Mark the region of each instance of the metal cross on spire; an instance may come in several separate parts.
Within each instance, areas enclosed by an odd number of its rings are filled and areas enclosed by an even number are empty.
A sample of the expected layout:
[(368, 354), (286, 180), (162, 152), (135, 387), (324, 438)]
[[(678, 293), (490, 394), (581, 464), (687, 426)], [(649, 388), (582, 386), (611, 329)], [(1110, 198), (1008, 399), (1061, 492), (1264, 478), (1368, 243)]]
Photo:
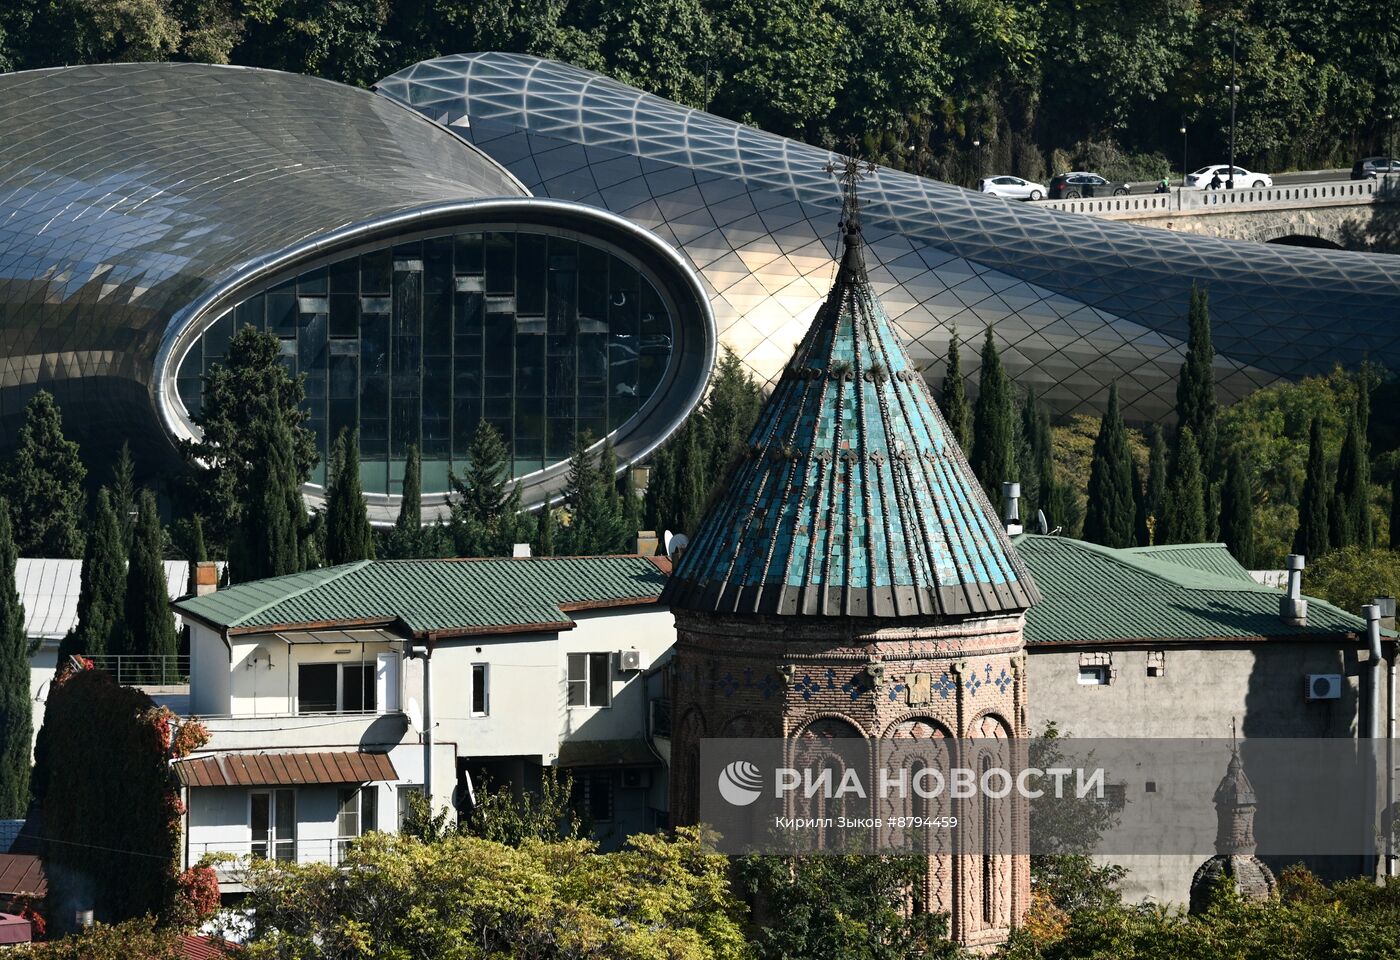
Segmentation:
[(836, 175), (842, 181), (843, 199), (841, 225), (844, 230), (847, 223), (859, 224), (859, 208), (858, 185), (861, 180), (875, 175), (878, 166), (873, 162), (859, 157), (856, 152), (857, 143), (853, 137), (846, 142), (846, 153), (833, 152), (833, 157), (824, 167), (826, 173)]

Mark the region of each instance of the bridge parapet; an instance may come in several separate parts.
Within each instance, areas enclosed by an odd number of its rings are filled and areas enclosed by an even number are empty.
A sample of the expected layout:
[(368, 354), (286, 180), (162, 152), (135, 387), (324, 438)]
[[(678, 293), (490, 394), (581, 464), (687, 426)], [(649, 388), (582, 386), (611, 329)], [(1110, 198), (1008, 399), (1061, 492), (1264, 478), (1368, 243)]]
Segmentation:
[(1387, 180), (1342, 181), (1229, 190), (1184, 190), (1178, 187), (1168, 194), (1130, 195), (1101, 198), (1039, 201), (1036, 206), (1113, 219), (1151, 219), (1159, 216), (1193, 212), (1212, 213), (1308, 207), (1347, 206), (1400, 200), (1400, 183)]

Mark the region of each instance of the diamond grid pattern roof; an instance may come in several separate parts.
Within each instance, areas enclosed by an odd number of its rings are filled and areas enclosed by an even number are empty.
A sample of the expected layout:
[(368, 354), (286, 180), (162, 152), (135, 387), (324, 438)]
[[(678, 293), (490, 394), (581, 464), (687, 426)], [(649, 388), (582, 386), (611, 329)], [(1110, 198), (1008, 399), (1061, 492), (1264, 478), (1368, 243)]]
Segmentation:
[(765, 404), (749, 440), (749, 456), (732, 472), (725, 492), (703, 519), (661, 597), (668, 606), (710, 612), (814, 616), (933, 617), (1023, 612), (1036, 598), (1036, 591), (956, 443), (867, 281), (858, 226), (852, 226), (832, 291)]
[(1142, 640), (1221, 640), (1326, 637), (1357, 633), (1365, 628), (1363, 620), (1323, 601), (1310, 597), (1306, 626), (1289, 625), (1278, 617), (1281, 592), (1230, 572), (1218, 559), (1201, 562), (1217, 545), (1194, 545), (1181, 551), (1117, 550), (1063, 537), (1024, 535), (1014, 538), (1015, 548), (1042, 590), (1042, 598), (1026, 615), (1025, 637), (1028, 646)]
[(13, 416), (39, 383), (56, 393), (72, 426), (98, 440), (105, 436), (143, 438), (132, 422), (147, 424), (158, 438), (149, 392), (156, 353), (171, 315), (247, 262), (347, 224), (446, 201), (525, 195), (511, 175), (458, 138), (382, 97), (332, 82), (271, 71), (194, 64), (152, 63), (71, 67), (0, 75), (0, 309), (0, 416)]
[[(1233, 400), (1274, 379), (1323, 372), (1336, 362), (1354, 366), (1367, 357), (1395, 364), (1400, 331), (1400, 278), (1381, 256), (1242, 243), (1179, 234), (1005, 201), (908, 174), (883, 169), (865, 188), (865, 226), (871, 282), (905, 337), (915, 366), (937, 376), (951, 332), (969, 341), (991, 325), (1008, 349), (1008, 370), (1062, 413), (1101, 405), (1108, 383), (1118, 381), (1129, 417), (1154, 420), (1172, 410), (1191, 283), (1210, 285), (1222, 399)], [(831, 283), (841, 197), (824, 151), (673, 103), (584, 70), (524, 55), (486, 53), (449, 56), (417, 64), (380, 82), (378, 90), (457, 130), (514, 172), (534, 192), (606, 207), (653, 230), (682, 249), (708, 283), (721, 336), (761, 378), (775, 380)]]
[(655, 601), (670, 569), (667, 560), (633, 556), (607, 557), (381, 561), (363, 561), (252, 582), (177, 602), (176, 610), (219, 628), (245, 632), (310, 625), (397, 624), (416, 635), (508, 632), (528, 628), (568, 629), (572, 624), (567, 611)]

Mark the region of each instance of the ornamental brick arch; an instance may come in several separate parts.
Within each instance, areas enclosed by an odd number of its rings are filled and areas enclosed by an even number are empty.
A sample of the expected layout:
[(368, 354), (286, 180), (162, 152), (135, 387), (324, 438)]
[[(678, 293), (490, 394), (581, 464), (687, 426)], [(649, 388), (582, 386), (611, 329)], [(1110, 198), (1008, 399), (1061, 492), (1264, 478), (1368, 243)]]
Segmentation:
[(698, 823), (698, 801), (700, 793), (699, 774), (699, 743), (705, 736), (705, 721), (701, 708), (693, 707), (686, 710), (673, 730), (670, 778), (673, 815), (679, 823), (692, 824)]
[[(963, 852), (958, 859), (958, 872), (976, 907), (966, 918), (966, 930), (969, 941), (997, 941), (1008, 935), (1016, 913), (1014, 877), (1027, 866), (1025, 855), (1016, 855), (1018, 819), (1024, 816), (1024, 801), (1014, 795), (1014, 780), (1017, 769), (1012, 728), (1007, 719), (992, 709), (976, 714), (969, 723), (960, 764), (974, 772), (978, 785), (977, 796), (957, 803)], [(1006, 798), (996, 798), (986, 791), (988, 785), (999, 791), (1001, 778), (988, 772), (1005, 768), (1013, 786)]]
[[(945, 783), (946, 772), (956, 760), (957, 744), (946, 726), (934, 718), (912, 712), (888, 725), (879, 745), (878, 769), (899, 786), (877, 796), (877, 812), (885, 824), (881, 833), (884, 847), (924, 855), (929, 861), (918, 888), (910, 891), (908, 909), (916, 913), (946, 911), (953, 900), (956, 862), (954, 858), (956, 829), (946, 824), (955, 811)], [(920, 772), (926, 768), (938, 771), (937, 783)], [(941, 785), (936, 795), (924, 795)]]

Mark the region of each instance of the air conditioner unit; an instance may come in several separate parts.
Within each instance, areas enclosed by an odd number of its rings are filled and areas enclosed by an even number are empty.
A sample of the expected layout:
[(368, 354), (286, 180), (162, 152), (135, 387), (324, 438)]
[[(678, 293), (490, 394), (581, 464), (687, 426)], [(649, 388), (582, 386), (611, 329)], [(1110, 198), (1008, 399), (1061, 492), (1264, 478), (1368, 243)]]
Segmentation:
[(635, 649), (619, 651), (618, 658), (619, 670), (624, 672), (633, 671), (637, 671), (641, 669), (641, 661), (640, 652)]
[(1306, 676), (1306, 701), (1332, 700), (1340, 699), (1342, 688), (1342, 676), (1335, 674), (1315, 674)]
[(624, 789), (646, 789), (650, 787), (652, 782), (652, 771), (648, 769), (626, 769), (621, 772), (621, 784)]

